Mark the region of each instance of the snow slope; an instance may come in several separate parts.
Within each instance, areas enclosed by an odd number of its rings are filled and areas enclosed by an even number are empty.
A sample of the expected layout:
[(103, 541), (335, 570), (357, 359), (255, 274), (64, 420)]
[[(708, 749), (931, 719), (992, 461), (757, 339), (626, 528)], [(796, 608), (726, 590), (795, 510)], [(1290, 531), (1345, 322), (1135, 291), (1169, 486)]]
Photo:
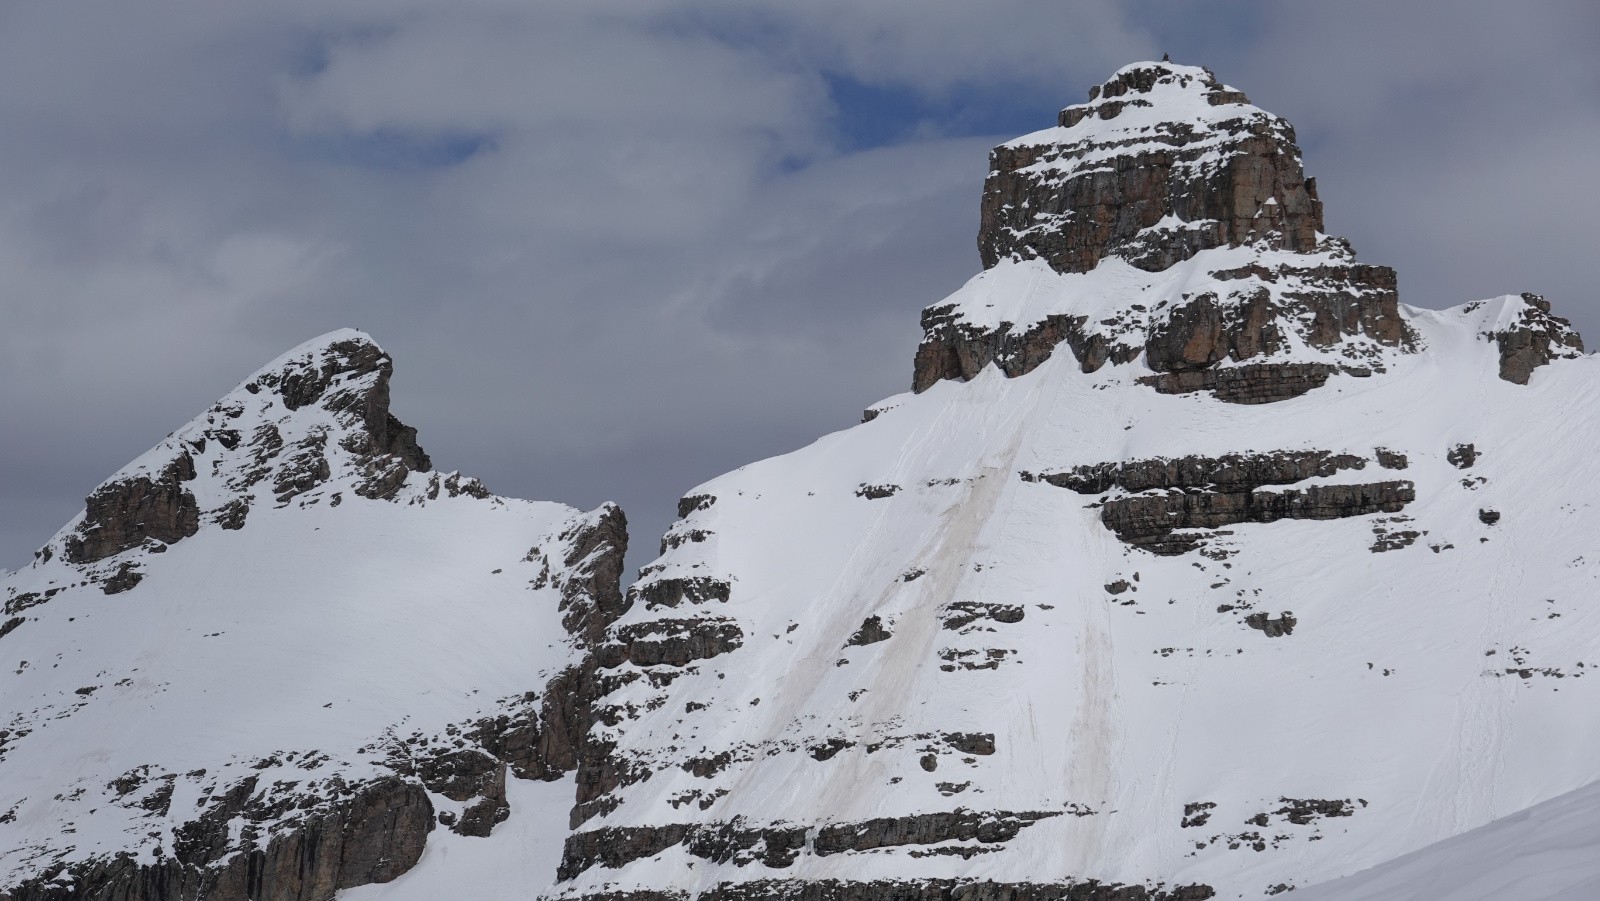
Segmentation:
[(1390, 901), (1394, 899), (1427, 899), (1435, 901), (1585, 901), (1600, 897), (1600, 783), (1595, 783), (1354, 875), (1308, 888), (1295, 895), (1296, 901)]
[[(727, 600), (697, 604), (691, 615), (737, 624), (743, 645), (684, 667), (669, 689), (636, 680), (607, 700), (631, 714), (604, 734), (653, 777), (618, 789), (619, 805), (583, 829), (689, 822), (848, 823), (958, 809), (1069, 814), (1039, 819), (1003, 844), (954, 839), (936, 845), (983, 853), (919, 858), (920, 844), (832, 854), (803, 853), (780, 871), (696, 860), (682, 845), (615, 870), (596, 864), (577, 876), (571, 892), (597, 889), (596, 881), (693, 891), (752, 878), (880, 878), (1089, 879), (1132, 884), (1211, 885), (1221, 897), (1249, 897), (1347, 874), (1595, 781), (1600, 765), (1588, 751), (1600, 738), (1600, 614), (1593, 602), (1597, 568), (1591, 531), (1600, 488), (1584, 474), (1600, 416), (1600, 374), (1592, 357), (1550, 364), (1525, 388), (1497, 378), (1493, 345), (1480, 337), (1483, 310), (1404, 311), (1426, 350), (1392, 358), (1387, 373), (1336, 382), (1300, 398), (1263, 406), (1226, 405), (1203, 395), (1163, 396), (1134, 383), (1135, 365), (1084, 375), (1064, 353), (1016, 380), (987, 369), (976, 379), (893, 399), (876, 419), (786, 456), (750, 465), (692, 491), (716, 500), (674, 529), (704, 535), (668, 550), (642, 582), (707, 574), (732, 586)], [(1416, 487), (1403, 515), (1237, 525), (1212, 543), (1217, 554), (1162, 557), (1123, 544), (1100, 523), (1092, 498), (1020, 475), (1106, 462), (1289, 449), (1351, 453), (1367, 461), (1358, 481), (1401, 476)], [(956, 733), (993, 734), (993, 754), (963, 753), (940, 737)], [(1295, 617), (1292, 633), (1273, 637), (1245, 622), (1251, 613)], [(875, 615), (893, 636), (861, 647), (847, 642)], [(1410, 546), (1374, 553), (1377, 531), (1418, 531)], [(685, 614), (636, 604), (617, 628)], [(1471, 442), (1480, 457), (1466, 470), (1450, 463), (1450, 449)], [(1405, 470), (1381, 473), (1375, 449), (1407, 456)], [(705, 778), (691, 763), (724, 754), (733, 762)], [(952, 628), (974, 604), (1007, 608)], [(809, 751), (832, 743), (841, 750), (824, 760)]]

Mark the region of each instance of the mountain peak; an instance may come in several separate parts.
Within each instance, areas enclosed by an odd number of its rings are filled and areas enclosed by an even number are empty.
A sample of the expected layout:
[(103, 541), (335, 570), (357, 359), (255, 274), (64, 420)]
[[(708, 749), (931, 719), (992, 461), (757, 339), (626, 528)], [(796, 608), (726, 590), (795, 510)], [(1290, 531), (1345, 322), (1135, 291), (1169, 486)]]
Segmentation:
[[(993, 362), (1008, 377), (1025, 375), (1066, 345), (1085, 374), (1116, 366), (1139, 384), (1163, 394), (1207, 393), (1224, 402), (1258, 405), (1300, 397), (1340, 375), (1362, 378), (1385, 371), (1424, 348), (1400, 303), (1397, 274), (1390, 267), (1360, 263), (1347, 241), (1323, 233), (1322, 206), (1312, 179), (1305, 178), (1293, 128), (1205, 69), (1163, 61), (1128, 64), (1089, 91), (1088, 102), (1063, 108), (1056, 125), (994, 147), (982, 201), (978, 241), (985, 270), (949, 298), (923, 311), (924, 338), (914, 363), (913, 390), (921, 393), (944, 379), (970, 379)], [(1581, 354), (1581, 339), (1540, 299), (1508, 302), (1508, 319), (1475, 327), (1479, 339), (1499, 345), (1499, 377), (1521, 385), (1544, 363)]]
[(1115, 103), (1144, 107), (1170, 107), (1179, 103), (1191, 103), (1197, 100), (1211, 106), (1220, 106), (1225, 104), (1250, 105), (1244, 93), (1219, 82), (1209, 68), (1183, 65), (1164, 60), (1136, 62), (1122, 67), (1103, 83), (1089, 88), (1089, 103), (1070, 106), (1061, 111), (1057, 124), (1067, 128), (1092, 115), (1107, 119), (1114, 118), (1120, 111), (1103, 114), (1102, 110)]
[(1316, 250), (1322, 238), (1322, 208), (1313, 181), (1305, 178), (1293, 128), (1285, 120), (1250, 104), (1245, 94), (1218, 81), (1207, 69), (1164, 62), (1140, 62), (1121, 68), (1105, 82), (1090, 89), (1088, 102), (1063, 108), (1056, 126), (1011, 140), (994, 149), (983, 195), (979, 245), (985, 268), (992, 268), (1002, 259), (1044, 258), (1058, 272), (1086, 272), (1110, 255), (1146, 271), (1161, 271), (1208, 248), (1257, 244), (1298, 253)]
[[(157, 551), (197, 533), (205, 525), (238, 530), (254, 508), (343, 502), (347, 494), (373, 500), (397, 500), (413, 473), (430, 473), (432, 462), (416, 441), (416, 431), (390, 412), (391, 359), (371, 337), (352, 329), (340, 329), (307, 341), (265, 365), (197, 417), (113, 475), (86, 498), (85, 512), (39, 553), (45, 559), (58, 552), (70, 563), (88, 565), (141, 548)], [(474, 480), (451, 474), (412, 487), (435, 498), (440, 490), (486, 496), (488, 492)], [(128, 581), (109, 574), (106, 590), (119, 590)], [(124, 559), (121, 573), (137, 572), (136, 562)]]

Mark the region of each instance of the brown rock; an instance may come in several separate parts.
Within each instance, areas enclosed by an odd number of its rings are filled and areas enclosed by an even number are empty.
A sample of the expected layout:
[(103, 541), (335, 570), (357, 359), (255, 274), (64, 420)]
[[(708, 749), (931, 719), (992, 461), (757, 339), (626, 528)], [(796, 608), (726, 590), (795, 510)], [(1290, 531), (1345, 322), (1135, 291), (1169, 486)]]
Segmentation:
[(68, 561), (81, 564), (93, 562), (137, 546), (150, 539), (170, 544), (197, 533), (199, 525), (199, 508), (196, 499), (182, 484), (195, 478), (194, 462), (186, 451), (176, 457), (156, 476), (138, 476), (105, 483), (86, 499), (85, 518), (76, 531), (66, 539), (64, 553)]
[(1504, 380), (1524, 385), (1530, 381), (1533, 370), (1557, 358), (1570, 358), (1583, 354), (1582, 339), (1567, 320), (1552, 314), (1550, 304), (1541, 295), (1525, 293), (1521, 295), (1525, 303), (1516, 326), (1488, 335), (1496, 342), (1499, 352), (1499, 376)]
[[(1283, 120), (1247, 106), (1243, 93), (1227, 90), (1209, 75), (1191, 88), (1217, 106), (1239, 104), (1238, 116), (1207, 127), (1177, 121), (1145, 134), (1073, 137), (1072, 129), (1090, 117), (1111, 121), (1129, 104), (1150, 105), (1142, 97), (1160, 82), (1176, 83), (1186, 78), (1163, 64), (1152, 64), (1122, 74), (1091, 92), (1091, 102), (1064, 110), (1058, 123), (1067, 130), (1058, 144), (999, 146), (990, 154), (990, 174), (985, 182), (978, 244), (985, 269), (1004, 259), (1041, 257), (1060, 272), (1087, 272), (1108, 255), (1120, 255), (1138, 267), (1158, 272), (1206, 248), (1263, 241), (1282, 250), (1312, 250), (1322, 227), (1322, 206), (1304, 176), (1292, 127)], [(1140, 241), (1141, 233), (1171, 214), (1185, 225), (1152, 241)], [(1093, 154), (1095, 164), (1073, 169), (1072, 159)], [(1061, 163), (1066, 169), (1029, 170), (1041, 163)]]

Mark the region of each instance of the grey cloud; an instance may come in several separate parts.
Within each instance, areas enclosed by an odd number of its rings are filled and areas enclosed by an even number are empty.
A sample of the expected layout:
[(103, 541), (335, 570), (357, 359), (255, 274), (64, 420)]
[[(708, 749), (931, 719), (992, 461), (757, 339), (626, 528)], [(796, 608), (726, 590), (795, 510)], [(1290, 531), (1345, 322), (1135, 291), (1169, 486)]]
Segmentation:
[[(1590, 292), (1586, 219), (1598, 199), (1585, 152), (1596, 136), (1594, 14), (1575, 3), (1464, 6), (1446, 28), (1406, 4), (814, 3), (409, 1), (405, 3), (151, 4), (10, 4), (0, 14), (0, 393), (0, 564), (15, 565), (76, 511), (89, 488), (286, 347), (345, 324), (367, 329), (396, 357), (395, 406), (441, 465), (481, 476), (498, 492), (590, 505), (617, 499), (634, 518), (636, 547), (652, 547), (678, 493), (721, 472), (852, 424), (864, 405), (906, 388), (918, 314), (978, 269), (973, 243), (986, 146), (1011, 135), (916, 141), (860, 152), (842, 151), (828, 77), (903, 87), (920, 96), (950, 98), (972, 85), (1080, 100), (1089, 84), (1131, 59), (1160, 53), (1204, 63), (1298, 125), (1334, 230), (1352, 237), (1365, 258), (1399, 266), (1406, 301), (1443, 304), (1508, 290), (1541, 290), (1600, 336), (1600, 310)], [(362, 155), (460, 137), (461, 158), (394, 167)]]

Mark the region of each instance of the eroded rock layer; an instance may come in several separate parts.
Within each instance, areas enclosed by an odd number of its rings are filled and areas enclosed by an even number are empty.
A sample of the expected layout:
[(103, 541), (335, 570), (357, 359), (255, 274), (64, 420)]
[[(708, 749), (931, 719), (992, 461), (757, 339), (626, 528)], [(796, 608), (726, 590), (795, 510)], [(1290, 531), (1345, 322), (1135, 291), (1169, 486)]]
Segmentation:
[(1402, 480), (1356, 483), (1315, 484), (1299, 488), (1267, 489), (1365, 467), (1369, 461), (1359, 456), (1321, 451), (1286, 451), (1273, 454), (1233, 454), (1212, 458), (1194, 456), (1081, 466), (1062, 473), (1021, 473), (1024, 481), (1042, 481), (1083, 494), (1101, 495), (1100, 521), (1126, 543), (1160, 555), (1178, 555), (1197, 548), (1216, 530), (1244, 523), (1269, 523), (1281, 520), (1326, 520), (1383, 513), (1398, 513), (1417, 497), (1413, 483)]

